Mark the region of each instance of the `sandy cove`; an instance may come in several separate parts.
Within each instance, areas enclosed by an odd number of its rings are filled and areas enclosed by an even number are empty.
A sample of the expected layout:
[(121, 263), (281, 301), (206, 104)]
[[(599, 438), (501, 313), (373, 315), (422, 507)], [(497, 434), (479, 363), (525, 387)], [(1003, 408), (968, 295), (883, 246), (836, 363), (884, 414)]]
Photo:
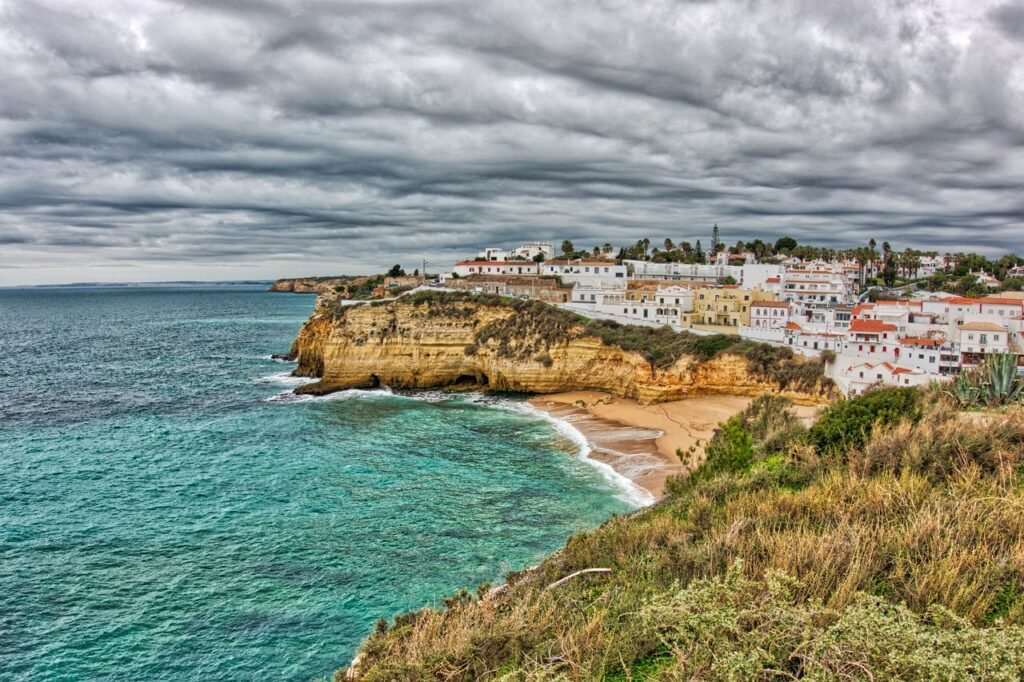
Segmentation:
[[(719, 424), (744, 409), (754, 399), (747, 396), (707, 395), (684, 400), (643, 405), (634, 400), (614, 397), (607, 393), (586, 391), (576, 391), (540, 396), (530, 400), (531, 405), (571, 424), (586, 437), (593, 451), (591, 457), (607, 464), (659, 499), (663, 496), (667, 478), (687, 471), (676, 455), (677, 449), (685, 451), (693, 445), (701, 452)], [(794, 411), (808, 421), (815, 415), (819, 407), (793, 406)]]

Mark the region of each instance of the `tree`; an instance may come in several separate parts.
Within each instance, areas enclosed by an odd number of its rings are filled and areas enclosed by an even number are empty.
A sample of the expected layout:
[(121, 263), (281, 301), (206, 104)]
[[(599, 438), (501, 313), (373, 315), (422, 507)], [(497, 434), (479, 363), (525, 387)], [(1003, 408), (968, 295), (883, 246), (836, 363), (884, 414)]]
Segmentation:
[(720, 249), (721, 245), (718, 225), (715, 223), (713, 227), (711, 242), (709, 250), (710, 254), (713, 255), (718, 253)]
[(567, 259), (571, 259), (575, 252), (574, 243), (570, 240), (564, 240), (561, 245), (561, 249), (563, 254)]
[(737, 284), (737, 280), (731, 276), (726, 276), (720, 279), (720, 283), (724, 285), (733, 285)]
[(897, 276), (897, 268), (896, 259), (894, 255), (890, 253), (885, 259), (882, 272), (882, 277), (887, 287), (894, 287)]
[(396, 264), (388, 272), (387, 270), (386, 276), (391, 277), (402, 277), (406, 276), (406, 272), (402, 269), (400, 265)]
[(673, 242), (671, 238), (666, 238), (664, 241), (664, 245), (665, 251), (672, 251), (675, 247)]
[(702, 262), (704, 259), (704, 253), (699, 238), (696, 243), (695, 249), (694, 256), (697, 262)]
[(794, 238), (790, 237), (782, 237), (775, 242), (774, 249), (776, 253), (783, 252), (789, 252), (796, 248), (798, 244)]
[(544, 262), (545, 258), (545, 254), (542, 252), (538, 252), (533, 258), (533, 262), (537, 263), (541, 263)]

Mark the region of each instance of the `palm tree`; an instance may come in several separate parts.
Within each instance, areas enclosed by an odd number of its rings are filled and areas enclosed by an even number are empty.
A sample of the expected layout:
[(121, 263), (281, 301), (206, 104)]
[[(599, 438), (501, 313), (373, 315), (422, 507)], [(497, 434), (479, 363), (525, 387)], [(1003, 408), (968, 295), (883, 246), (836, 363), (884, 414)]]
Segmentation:
[(666, 238), (664, 241), (664, 245), (665, 251), (672, 251), (675, 247), (671, 238)]

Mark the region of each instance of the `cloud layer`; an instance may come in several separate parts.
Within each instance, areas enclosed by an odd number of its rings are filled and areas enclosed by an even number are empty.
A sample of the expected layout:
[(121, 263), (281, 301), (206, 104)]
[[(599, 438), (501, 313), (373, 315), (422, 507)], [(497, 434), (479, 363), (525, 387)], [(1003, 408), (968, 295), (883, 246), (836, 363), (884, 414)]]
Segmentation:
[(715, 221), (729, 240), (781, 236), (840, 246), (881, 241), (940, 250), (1024, 251), (1024, 3), (922, 0), (476, 0), (467, 3), (438, 0), (199, 0), (187, 3), (152, 0), (0, 0), (0, 284), (91, 279), (227, 278), (370, 271), (397, 261), (413, 267), (423, 258), (440, 266), (483, 245), (568, 237), (585, 246), (641, 238), (705, 239)]

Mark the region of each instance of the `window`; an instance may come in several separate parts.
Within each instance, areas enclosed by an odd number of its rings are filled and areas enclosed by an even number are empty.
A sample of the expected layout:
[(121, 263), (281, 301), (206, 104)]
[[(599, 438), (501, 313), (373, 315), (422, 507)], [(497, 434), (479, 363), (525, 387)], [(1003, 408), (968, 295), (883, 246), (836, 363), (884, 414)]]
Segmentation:
[(987, 344), (988, 340), (988, 335), (986, 334), (981, 334), (979, 338), (979, 343), (982, 344)]

